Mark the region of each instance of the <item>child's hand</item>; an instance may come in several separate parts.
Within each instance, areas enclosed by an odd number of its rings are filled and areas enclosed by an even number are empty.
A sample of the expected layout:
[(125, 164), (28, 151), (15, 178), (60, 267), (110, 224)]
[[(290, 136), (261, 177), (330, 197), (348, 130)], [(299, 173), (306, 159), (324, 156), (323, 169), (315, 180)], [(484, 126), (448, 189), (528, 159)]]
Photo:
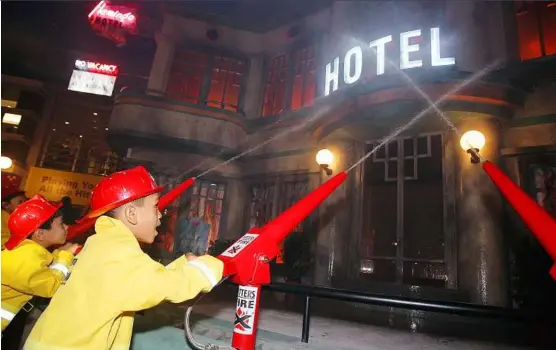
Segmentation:
[(73, 243), (68, 242), (59, 248), (60, 250), (64, 250), (70, 252), (70, 253), (75, 254), (75, 252), (80, 246), (79, 244)]
[(186, 253), (185, 256), (188, 261), (194, 260), (198, 257), (197, 256), (191, 253)]

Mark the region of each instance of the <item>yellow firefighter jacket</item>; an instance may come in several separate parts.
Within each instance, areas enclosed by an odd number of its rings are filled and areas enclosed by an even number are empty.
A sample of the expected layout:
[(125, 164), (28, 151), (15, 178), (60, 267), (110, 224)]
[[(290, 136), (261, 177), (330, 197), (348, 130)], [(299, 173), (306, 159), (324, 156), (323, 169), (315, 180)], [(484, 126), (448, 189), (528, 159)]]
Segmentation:
[(59, 250), (52, 254), (46, 249), (32, 240), (25, 240), (17, 247), (11, 251), (3, 250), (1, 260), (1, 319), (3, 331), (16, 314), (26, 305), (33, 296), (52, 297), (58, 288), (63, 282), (69, 271), (69, 267), (74, 257), (70, 252)]
[(216, 285), (222, 276), (223, 262), (210, 256), (203, 256), (188, 262), (183, 256), (165, 267), (156, 262), (143, 252), (133, 234), (121, 221), (101, 215), (95, 224), (96, 235), (89, 237), (66, 283), (61, 287), (37, 322), (25, 344), (25, 350), (86, 350), (128, 350), (131, 342), (134, 312), (152, 307), (166, 300), (175, 303), (180, 303), (193, 298), (202, 291), (206, 292)]
[(5, 245), (8, 240), (10, 236), (10, 233), (8, 227), (8, 221), (10, 214), (2, 209), (1, 214), (1, 250), (5, 249)]

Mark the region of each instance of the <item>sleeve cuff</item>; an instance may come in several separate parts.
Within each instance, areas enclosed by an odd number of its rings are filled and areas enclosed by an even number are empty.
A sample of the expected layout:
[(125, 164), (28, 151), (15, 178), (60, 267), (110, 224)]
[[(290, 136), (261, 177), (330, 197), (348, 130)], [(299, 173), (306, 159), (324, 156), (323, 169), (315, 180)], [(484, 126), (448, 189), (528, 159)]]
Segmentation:
[(197, 259), (193, 260), (188, 261), (188, 264), (196, 267), (202, 272), (209, 282), (212, 288), (217, 285), (219, 281), (217, 279), (214, 275), (214, 274), (207, 265)]
[(70, 265), (74, 258), (74, 254), (65, 250), (57, 250), (55, 255), (54, 253), (54, 259), (56, 263), (59, 263), (68, 266)]
[(66, 279), (69, 274), (69, 268), (66, 266), (60, 263), (54, 263), (49, 266), (50, 268), (51, 269), (59, 271), (63, 274)]

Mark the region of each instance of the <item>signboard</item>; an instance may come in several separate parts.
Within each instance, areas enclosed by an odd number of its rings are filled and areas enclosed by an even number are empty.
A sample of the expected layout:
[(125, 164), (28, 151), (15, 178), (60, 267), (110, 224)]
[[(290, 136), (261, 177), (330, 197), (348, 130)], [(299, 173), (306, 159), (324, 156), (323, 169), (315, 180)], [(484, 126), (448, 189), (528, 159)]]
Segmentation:
[(60, 201), (62, 197), (67, 196), (71, 198), (73, 204), (87, 206), (89, 203), (90, 196), (94, 186), (104, 178), (100, 176), (68, 172), (41, 168), (36, 167), (32, 167), (28, 175), (25, 187), (25, 191), (28, 197), (39, 194), (52, 201)]
[(259, 236), (258, 234), (254, 234), (248, 233), (243, 236), (230, 247), (220, 255), (232, 258), (234, 257)]
[(239, 286), (234, 327), (234, 332), (239, 334), (248, 335), (253, 334), (255, 312), (258, 299), (258, 288), (249, 286)]
[[(393, 42), (392, 34), (372, 41), (371, 40), (365, 48), (360, 45), (354, 47), (347, 51), (340, 66), (340, 57), (335, 58), (325, 66), (325, 82), (324, 95), (326, 96), (338, 89), (340, 84), (340, 77), (342, 77), (342, 84), (349, 85), (356, 83), (361, 78), (364, 68), (363, 63), (368, 64), (374, 61), (376, 66), (374, 68), (376, 76), (384, 74), (387, 66), (391, 66), (387, 69), (394, 69), (398, 68), (402, 70), (413, 68), (423, 67), (423, 59), (424, 55), (429, 55), (431, 66), (447, 66), (455, 64), (455, 57), (442, 57), (440, 41), (440, 29), (437, 27), (430, 29), (430, 53), (420, 51), (420, 45), (415, 41), (422, 41), (422, 31), (419, 29), (401, 33), (399, 37), (399, 67), (391, 67), (392, 63), (386, 56), (387, 49), (386, 46)], [(367, 52), (370, 47), (372, 54), (372, 59), (364, 58), (363, 52)]]
[(74, 69), (69, 83), (68, 90), (106, 96), (111, 96), (113, 92), (118, 73), (119, 73), (119, 67), (115, 65), (105, 64), (90, 61), (76, 60)]
[(137, 31), (137, 16), (134, 9), (118, 5), (112, 5), (105, 1), (100, 1), (89, 14), (88, 17), (92, 29), (99, 34), (106, 37), (120, 45), (124, 45), (126, 42), (125, 33), (135, 34)]

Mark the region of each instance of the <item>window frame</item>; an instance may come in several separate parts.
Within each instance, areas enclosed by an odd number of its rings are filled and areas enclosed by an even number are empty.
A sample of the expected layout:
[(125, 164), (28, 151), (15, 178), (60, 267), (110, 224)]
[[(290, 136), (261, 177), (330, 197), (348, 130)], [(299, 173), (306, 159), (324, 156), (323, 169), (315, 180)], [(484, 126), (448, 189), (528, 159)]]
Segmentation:
[[(451, 226), (449, 197), (446, 192), (450, 191), (446, 173), (451, 165), (446, 163), (447, 155), (447, 151), (444, 146), (447, 141), (447, 135), (442, 132), (421, 132), (421, 133), (399, 136), (391, 141), (398, 143), (398, 151), (397, 156), (393, 158), (396, 162), (398, 169), (398, 173), (394, 180), (397, 184), (397, 195), (403, 198), (405, 192), (403, 188), (406, 182), (414, 180), (418, 178), (418, 174), (410, 178), (405, 176), (403, 171), (404, 163), (400, 158), (400, 153), (404, 160), (410, 157), (403, 154), (404, 141), (408, 139), (414, 139), (414, 147), (416, 147), (417, 138), (427, 137), (427, 154), (419, 154), (417, 148), (414, 148), (414, 153), (411, 157), (415, 159), (431, 157), (431, 138), (439, 135), (442, 150), (440, 156), (442, 160), (442, 191), (444, 195), (443, 210), (444, 247), (443, 252), (444, 257), (442, 259), (418, 258), (409, 257), (404, 253), (403, 249), (405, 233), (403, 229), (403, 220), (400, 227), (400, 218), (396, 218), (396, 251), (394, 255), (380, 255), (371, 253), (368, 257), (361, 255), (360, 260), (361, 263), (375, 260), (392, 261), (396, 264), (396, 274), (393, 282), (379, 282), (382, 283), (400, 285), (406, 285), (403, 281), (404, 262), (441, 263), (445, 265), (446, 277), (445, 283), (443, 289), (454, 289), (457, 285), (458, 264), (457, 263), (457, 235)], [(384, 174), (385, 182), (388, 180), (386, 171), (388, 159), (379, 157), (377, 152), (368, 160), (377, 163), (383, 163), (385, 170)], [(399, 212), (401, 207), (402, 213), (405, 208), (405, 199), (396, 203)], [(373, 145), (380, 142), (380, 140), (367, 140), (365, 145)], [(389, 146), (386, 143), (385, 150)], [(363, 233), (365, 229), (361, 231)]]
[[(549, 57), (553, 58), (556, 57), (556, 53), (547, 54), (546, 49), (545, 29), (543, 25), (541, 6), (545, 6), (547, 8), (551, 6), (556, 6), (555, 4), (549, 6), (547, 2), (542, 2), (526, 0), (514, 0), (512, 3), (512, 14), (514, 18), (516, 39), (517, 43), (517, 56), (521, 62), (525, 62), (545, 59)], [(529, 10), (533, 14), (536, 26), (536, 30), (535, 31), (538, 39), (538, 43), (540, 51), (540, 55), (532, 58), (522, 58), (521, 45), (521, 40), (519, 28), (519, 22), (520, 8), (517, 7), (520, 2), (526, 10), (525, 15)]]
[[(178, 44), (176, 44), (172, 57), (168, 74), (172, 74), (171, 68), (174, 62), (176, 53), (180, 48), (190, 51), (205, 54), (207, 57), (201, 84), (199, 95), (196, 99), (199, 102), (195, 103), (184, 101), (182, 102), (191, 104), (205, 108), (237, 114), (245, 116), (244, 107), (246, 88), (247, 78), (251, 69), (251, 60), (247, 57), (237, 52), (229, 50), (217, 48), (185, 41)], [(207, 105), (207, 101), (210, 91), (211, 85), (212, 71), (214, 67), (215, 58), (220, 56), (226, 58), (238, 60), (243, 62), (245, 68), (238, 96), (237, 111), (235, 112), (222, 108)], [(168, 85), (167, 83), (165, 94), (167, 94)]]
[[(316, 64), (315, 85), (314, 100), (321, 96), (321, 92), (318, 87), (321, 79), (318, 68), (321, 64), (322, 35), (312, 34), (296, 41), (292, 44), (288, 45), (282, 50), (271, 53), (264, 58), (263, 71), (263, 76), (262, 85), (265, 87), (261, 98), (259, 112), (260, 110), (260, 118), (271, 118), (293, 111), (291, 110), (293, 88), (295, 73), (295, 55), (297, 51), (313, 46), (314, 48)], [(288, 70), (285, 83), (283, 102), (283, 107), (279, 114), (263, 115), (267, 83), (268, 83), (268, 75), (272, 60), (284, 55), (288, 58)], [(306, 108), (302, 106), (298, 110)]]
[[(262, 174), (250, 176), (245, 178), (246, 188), (246, 197), (244, 221), (245, 233), (251, 228), (250, 226), (251, 212), (250, 212), (252, 201), (252, 194), (251, 190), (254, 185), (261, 184), (270, 185), (274, 186), (274, 191), (271, 202), (272, 204), (272, 218), (274, 218), (278, 215), (284, 201), (284, 197), (279, 195), (281, 191), (277, 190), (286, 183), (291, 182), (296, 182), (307, 181), (307, 193), (310, 193), (310, 187), (311, 173), (306, 171), (301, 172), (287, 172), (271, 174)], [(306, 220), (310, 218), (310, 215)]]
[[(256, 175), (246, 179), (246, 189), (244, 222), (245, 232), (249, 232), (252, 227), (250, 224), (252, 218), (251, 214), (252, 196), (252, 190), (253, 186), (258, 184), (265, 185), (271, 185), (274, 189), (274, 193), (272, 193), (272, 198), (268, 203), (272, 204), (271, 213), (271, 217), (269, 221), (275, 218), (286, 209), (288, 197), (284, 191), (287, 183), (305, 182), (306, 193), (302, 194), (304, 196), (311, 192), (311, 173), (307, 171), (301, 172), (287, 172), (263, 175)], [(302, 230), (294, 229), (291, 234), (307, 234), (307, 229), (310, 229), (309, 224), (317, 213), (315, 211), (301, 222)], [(280, 252), (273, 264), (284, 265), (283, 256), (283, 247), (284, 241), (280, 245)]]
[[(227, 239), (228, 235), (224, 238), (222, 238), (222, 232), (227, 224), (228, 215), (227, 211), (228, 207), (228, 199), (227, 192), (229, 188), (229, 183), (228, 178), (221, 176), (211, 176), (210, 175), (203, 177), (202, 182), (210, 182), (216, 184), (217, 186), (224, 185), (224, 195), (222, 199), (222, 206), (220, 214), (220, 220), (217, 241), (223, 239)], [(193, 196), (201, 197), (200, 196), (200, 191), (198, 195), (193, 195), (194, 184), (178, 197), (177, 201), (172, 202), (168, 207), (178, 207), (182, 205), (182, 201), (191, 201)], [(191, 177), (197, 177), (202, 172), (198, 171), (193, 171), (189, 176), (180, 176), (179, 180), (174, 180), (176, 185), (182, 183)], [(190, 214), (192, 208), (189, 208), (188, 215)], [(167, 191), (170, 191), (176, 187), (174, 186)], [(215, 197), (215, 201), (217, 201), (218, 197)], [(210, 248), (210, 244), (207, 248)]]

